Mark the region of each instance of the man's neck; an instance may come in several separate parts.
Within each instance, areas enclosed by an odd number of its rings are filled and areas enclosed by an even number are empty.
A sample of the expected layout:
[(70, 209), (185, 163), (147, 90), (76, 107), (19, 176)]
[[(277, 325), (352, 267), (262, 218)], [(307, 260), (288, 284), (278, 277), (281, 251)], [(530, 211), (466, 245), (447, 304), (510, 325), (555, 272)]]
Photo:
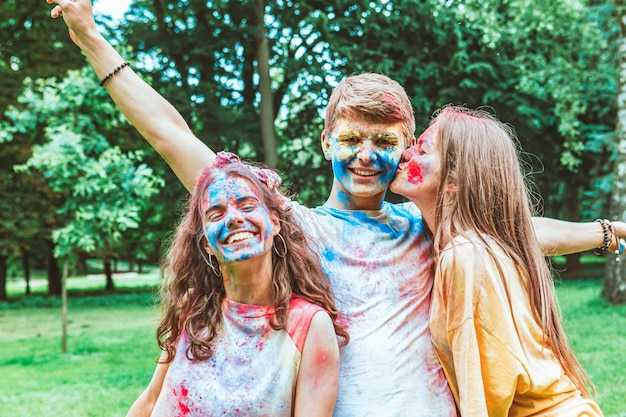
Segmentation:
[(384, 193), (373, 196), (363, 197), (337, 192), (333, 189), (330, 195), (324, 205), (324, 207), (328, 207), (336, 209), (345, 210), (365, 211), (368, 210), (379, 210), (381, 209), (384, 197)]
[(436, 232), (435, 216), (436, 208), (433, 200), (423, 201), (416, 199), (411, 199), (411, 201), (417, 206), (421, 213), (423, 220), (432, 233)]

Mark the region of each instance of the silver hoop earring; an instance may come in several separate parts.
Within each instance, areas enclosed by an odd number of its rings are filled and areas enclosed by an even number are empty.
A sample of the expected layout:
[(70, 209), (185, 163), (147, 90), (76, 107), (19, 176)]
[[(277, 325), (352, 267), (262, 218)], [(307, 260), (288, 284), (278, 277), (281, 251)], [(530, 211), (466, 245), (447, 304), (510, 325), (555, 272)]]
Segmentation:
[(209, 254), (207, 263), (216, 276), (221, 276), (221, 268), (219, 264), (218, 262), (217, 264), (217, 270), (216, 267), (213, 265), (212, 260), (212, 256)]
[(275, 236), (278, 237), (282, 243), (283, 248), (282, 253), (277, 249), (277, 246), (275, 241), (273, 247), (274, 251), (279, 257), (284, 258), (286, 255), (288, 251), (285, 240), (284, 239), (281, 235), (280, 233)]
[[(218, 262), (217, 266), (217, 270), (215, 267), (212, 262), (212, 256), (209, 254), (205, 253), (205, 250), (201, 247), (200, 243), (204, 235), (200, 235), (197, 239), (197, 246), (200, 254), (204, 261), (207, 265), (214, 273), (216, 276), (220, 277), (221, 275), (221, 268)], [(207, 257), (208, 254), (208, 259)]]

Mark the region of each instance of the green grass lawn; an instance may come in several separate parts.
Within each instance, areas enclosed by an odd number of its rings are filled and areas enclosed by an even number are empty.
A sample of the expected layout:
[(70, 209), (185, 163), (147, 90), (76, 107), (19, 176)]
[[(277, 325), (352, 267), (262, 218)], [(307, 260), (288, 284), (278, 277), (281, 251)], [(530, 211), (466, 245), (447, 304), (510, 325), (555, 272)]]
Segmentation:
[[(121, 286), (118, 294), (104, 295), (78, 295), (78, 291), (89, 279), (69, 279), (70, 296), (68, 353), (61, 354), (61, 317), (59, 300), (35, 296), (0, 305), (0, 417), (19, 416), (108, 417), (123, 416), (150, 379), (158, 354), (154, 334), (158, 312), (154, 306), (154, 291), (131, 291), (132, 285)], [(558, 293), (567, 327), (578, 355), (597, 386), (599, 404), (607, 417), (626, 417), (626, 306), (614, 307), (600, 299), (601, 281), (576, 281), (558, 285)], [(153, 288), (158, 280), (154, 275), (151, 282), (147, 277), (139, 286)]]
[(621, 417), (626, 417), (626, 305), (616, 307), (611, 305), (600, 297), (602, 281), (576, 281), (564, 283), (557, 285), (557, 292), (561, 308), (565, 321), (565, 325), (579, 359), (591, 377), (596, 387), (598, 395), (597, 400), (606, 416)]
[[(124, 416), (132, 403), (147, 384), (152, 374), (158, 354), (155, 338), (155, 327), (159, 314), (155, 304), (155, 288), (158, 282), (158, 272), (146, 274), (118, 274), (114, 280), (118, 290), (113, 294), (103, 294), (104, 278), (98, 275), (68, 279), (68, 353), (61, 353), (61, 313), (60, 300), (36, 295), (0, 304), (0, 417), (16, 416), (109, 417)], [(23, 283), (9, 283), (9, 295), (23, 294)], [(32, 290), (34, 294), (46, 293), (45, 283), (34, 280)]]

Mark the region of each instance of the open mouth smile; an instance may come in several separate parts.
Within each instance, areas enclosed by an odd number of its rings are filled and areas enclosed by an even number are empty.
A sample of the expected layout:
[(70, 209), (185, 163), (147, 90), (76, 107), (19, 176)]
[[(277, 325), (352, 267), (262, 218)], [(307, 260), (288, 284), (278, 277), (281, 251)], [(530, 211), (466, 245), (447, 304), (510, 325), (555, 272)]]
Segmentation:
[(246, 231), (242, 231), (240, 232), (236, 232), (227, 237), (224, 241), (224, 244), (230, 244), (239, 243), (255, 237), (255, 234), (251, 232)]
[(382, 173), (382, 171), (365, 168), (349, 168), (350, 171), (355, 174), (362, 177), (372, 177), (378, 175)]

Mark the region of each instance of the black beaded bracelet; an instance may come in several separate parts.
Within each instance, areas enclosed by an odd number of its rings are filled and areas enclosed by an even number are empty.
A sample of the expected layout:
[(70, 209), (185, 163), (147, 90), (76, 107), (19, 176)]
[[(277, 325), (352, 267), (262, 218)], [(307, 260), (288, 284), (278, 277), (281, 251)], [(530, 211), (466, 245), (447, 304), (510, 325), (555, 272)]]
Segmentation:
[(605, 219), (596, 219), (595, 221), (599, 223), (602, 226), (604, 239), (602, 247), (594, 248), (593, 250), (594, 254), (598, 256), (602, 256), (606, 254), (611, 243), (611, 239), (609, 234), (609, 230), (611, 226), (609, 221)]
[(108, 74), (101, 80), (100, 80), (99, 84), (101, 87), (110, 79), (121, 70), (126, 67), (130, 65), (130, 63), (128, 62), (124, 62), (113, 70), (113, 71)]

